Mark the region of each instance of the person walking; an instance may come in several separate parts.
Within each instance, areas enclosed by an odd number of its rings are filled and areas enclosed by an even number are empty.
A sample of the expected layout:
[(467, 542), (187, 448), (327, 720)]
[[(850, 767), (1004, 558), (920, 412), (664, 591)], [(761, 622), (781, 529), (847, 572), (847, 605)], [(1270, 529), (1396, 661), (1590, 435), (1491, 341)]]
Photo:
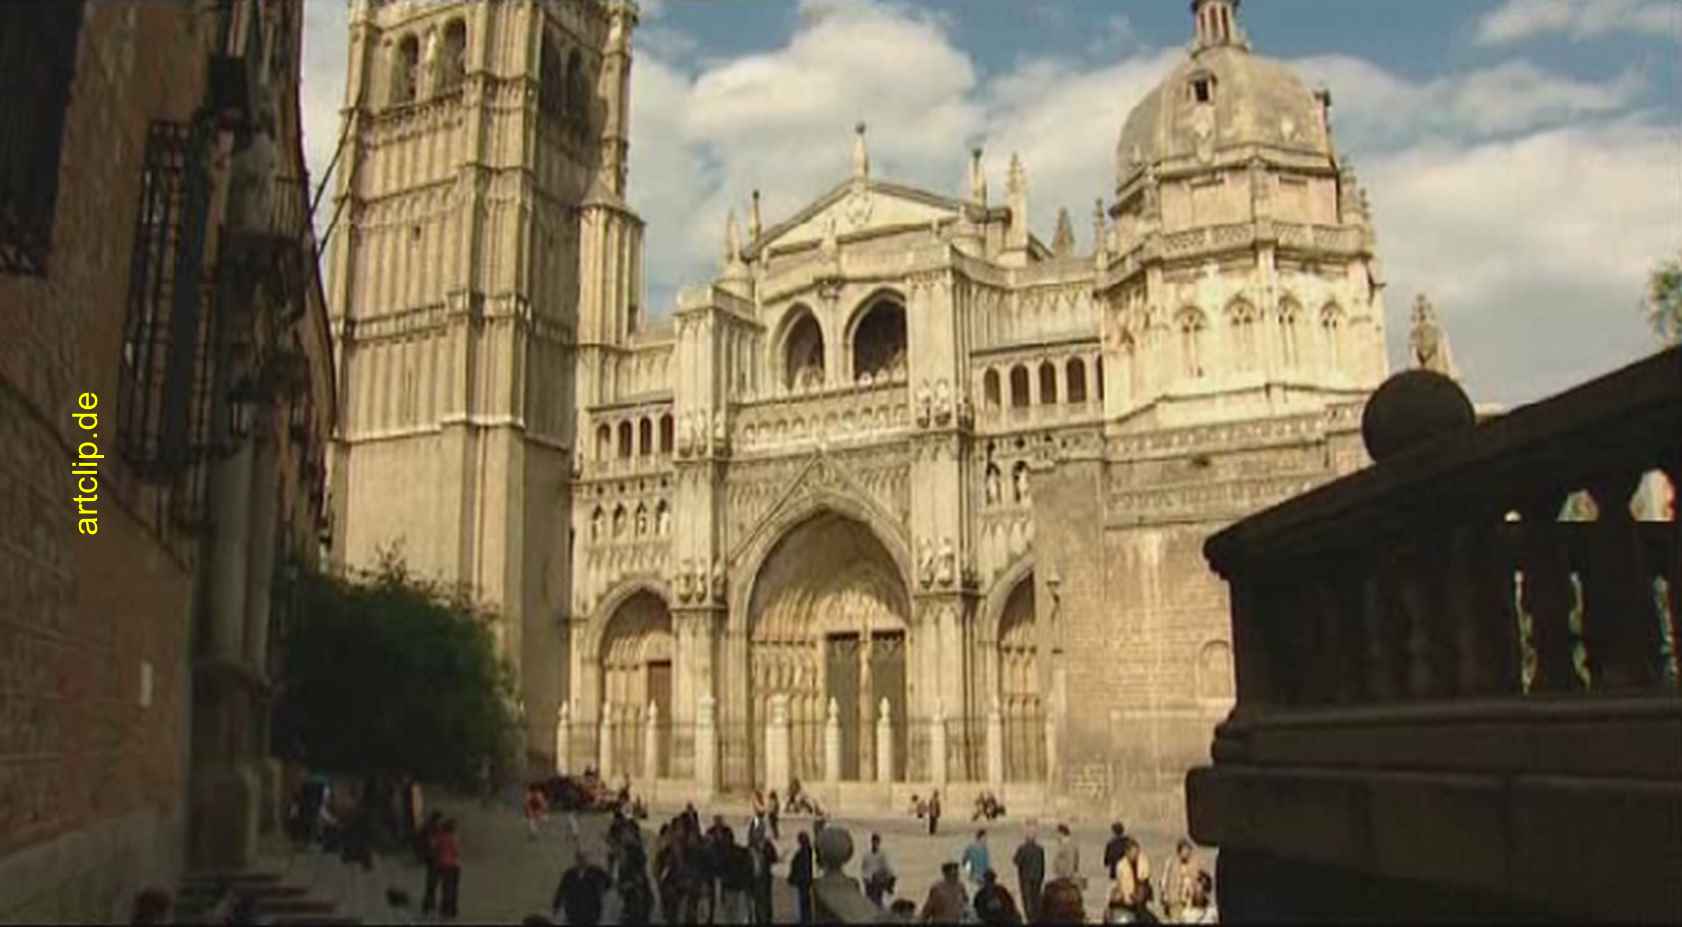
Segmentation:
[(1112, 887), (1108, 910), (1111, 923), (1139, 923), (1152, 924), (1160, 922), (1148, 906), (1153, 899), (1149, 863), (1137, 842), (1128, 837), (1122, 859), (1116, 864), (1117, 877)]
[(777, 790), (772, 789), (768, 792), (767, 811), (768, 822), (773, 840), (780, 840), (780, 819), (781, 809), (779, 797)]
[(939, 791), (935, 790), (931, 795), (928, 804), (928, 811), (927, 818), (929, 835), (933, 836), (937, 833), (938, 823), (941, 813), (941, 805)]
[(1025, 838), (1014, 854), (1013, 861), (1017, 870), (1019, 889), (1022, 900), (1023, 915), (1031, 922), (1040, 917), (1041, 898), (1045, 877), (1045, 851), (1037, 841), (1037, 827), (1033, 822), (1029, 822)]
[(771, 924), (773, 919), (773, 885), (774, 877), (773, 868), (779, 860), (775, 845), (762, 833), (757, 841), (750, 843), (750, 849), (753, 854), (753, 900), (754, 904), (753, 923), (763, 925)]
[(457, 834), (457, 822), (453, 819), (446, 819), (442, 824), (436, 843), (435, 864), (438, 870), (442, 893), (439, 914), (444, 920), (455, 920), (459, 911), (459, 890), (461, 870), (459, 840)]
[(1168, 864), (1162, 884), (1163, 891), (1162, 908), (1166, 919), (1174, 923), (1184, 909), (1190, 905), (1202, 870), (1193, 853), (1193, 845), (1189, 839), (1182, 838), (1176, 842), (1175, 854)]
[(1080, 862), (1078, 845), (1073, 839), (1070, 830), (1066, 824), (1059, 824), (1057, 828), (1058, 838), (1058, 845), (1053, 863), (1053, 874), (1056, 879), (1068, 880), (1084, 888), (1085, 880), (1080, 874)]
[(942, 878), (934, 883), (931, 887), (919, 917), (920, 921), (947, 924), (955, 924), (963, 920), (968, 906), (968, 898), (959, 880), (959, 865), (954, 862), (945, 862), (941, 866)]
[(721, 855), (719, 916), (715, 922), (731, 924), (746, 924), (751, 922), (751, 896), (754, 886), (754, 864), (752, 850), (735, 842), (732, 834), (723, 846)]
[(436, 908), (440, 881), (440, 873), (437, 863), (437, 841), (442, 832), (443, 814), (434, 810), (423, 825), (417, 840), (417, 852), (425, 869), (425, 878), (421, 912), (424, 916), (432, 914)]
[(981, 885), (974, 898), (973, 904), (975, 915), (983, 924), (996, 925), (1021, 925), (1023, 920), (1015, 901), (1005, 887), (998, 883), (996, 871), (989, 869), (983, 872)]
[(970, 882), (977, 889), (982, 885), (985, 873), (990, 869), (990, 854), (986, 842), (986, 829), (981, 829), (976, 832), (974, 840), (966, 847), (960, 858), (960, 863)]
[(540, 789), (535, 786), (528, 786), (525, 793), (524, 810), (528, 834), (528, 840), (535, 840), (539, 838), (541, 816), (543, 812), (543, 802)]
[(588, 850), (581, 848), (576, 854), (573, 865), (563, 874), (552, 900), (552, 913), (564, 916), (567, 924), (589, 927), (600, 923), (606, 895), (611, 883), (608, 873), (594, 862)]
[(653, 891), (648, 877), (646, 852), (640, 839), (627, 843), (621, 852), (615, 887), (620, 899), (620, 914), (619, 923), (626, 925), (649, 925), (654, 903)]
[(797, 833), (798, 847), (790, 863), (788, 883), (795, 888), (797, 902), (798, 922), (802, 924), (809, 924), (813, 922), (812, 888), (814, 877), (814, 853), (810, 838), (806, 832)]
[(1114, 881), (1117, 877), (1117, 864), (1124, 858), (1128, 839), (1123, 822), (1117, 821), (1111, 824), (1111, 836), (1105, 846), (1103, 861), (1108, 878)]
[(863, 882), (863, 890), (868, 899), (879, 908), (884, 907), (884, 898), (893, 892), (897, 878), (885, 853), (881, 848), (881, 837), (878, 832), (871, 835), (870, 849), (863, 857), (860, 864), (860, 875)]
[(1218, 915), (1213, 896), (1213, 881), (1208, 872), (1200, 869), (1195, 873), (1194, 885), (1188, 904), (1179, 911), (1178, 923), (1187, 924), (1213, 924), (1218, 922)]

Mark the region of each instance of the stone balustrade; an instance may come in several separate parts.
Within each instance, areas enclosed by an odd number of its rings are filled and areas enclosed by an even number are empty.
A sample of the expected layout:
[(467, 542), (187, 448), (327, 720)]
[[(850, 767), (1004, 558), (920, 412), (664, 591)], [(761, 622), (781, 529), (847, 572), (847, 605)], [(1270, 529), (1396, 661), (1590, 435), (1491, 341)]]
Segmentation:
[(1208, 540), (1206, 557), (1230, 585), (1238, 703), (1214, 736), (1213, 765), (1188, 774), (1190, 830), (1199, 841), (1221, 846), (1222, 915), (1248, 917), (1428, 913), (1433, 903), (1460, 916), (1505, 913), (1682, 920), (1673, 874), (1682, 870), (1682, 693), (1678, 693), (1677, 616), (1682, 613), (1682, 542), (1675, 513), (1636, 504), (1637, 488), (1656, 471), (1682, 485), (1682, 353), (1674, 348), (1571, 391), (1456, 433), (1439, 436), (1238, 523)]
[(735, 447), (739, 454), (778, 450), (813, 442), (819, 439), (834, 443), (885, 437), (909, 430), (912, 424), (908, 384), (902, 381), (885, 385), (851, 386), (843, 389), (784, 396), (741, 406), (734, 420)]

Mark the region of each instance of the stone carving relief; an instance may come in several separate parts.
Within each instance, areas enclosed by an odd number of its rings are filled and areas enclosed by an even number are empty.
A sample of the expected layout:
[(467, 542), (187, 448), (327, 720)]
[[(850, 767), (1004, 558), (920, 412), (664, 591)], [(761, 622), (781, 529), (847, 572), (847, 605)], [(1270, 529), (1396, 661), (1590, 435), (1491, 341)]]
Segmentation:
[(942, 586), (950, 586), (957, 580), (956, 556), (952, 540), (949, 536), (942, 538), (935, 579)]
[(727, 576), (724, 564), (719, 558), (715, 557), (713, 561), (711, 575), (711, 595), (713, 602), (722, 603), (726, 601), (727, 587)]
[(926, 537), (921, 540), (919, 547), (919, 578), (921, 586), (925, 589), (931, 588), (935, 582), (938, 568), (934, 543)]
[(917, 411), (917, 423), (920, 428), (929, 428), (932, 418), (932, 393), (927, 379), (925, 378), (918, 387), (916, 399)]
[(936, 424), (944, 426), (952, 421), (954, 411), (953, 398), (948, 380), (941, 378), (936, 382), (934, 390), (934, 419)]

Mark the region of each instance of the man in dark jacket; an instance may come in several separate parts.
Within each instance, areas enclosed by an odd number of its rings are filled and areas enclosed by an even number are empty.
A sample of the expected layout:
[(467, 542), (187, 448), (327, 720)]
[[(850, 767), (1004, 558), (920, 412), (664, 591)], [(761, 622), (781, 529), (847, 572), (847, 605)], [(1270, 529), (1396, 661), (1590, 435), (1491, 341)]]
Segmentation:
[(773, 867), (780, 859), (773, 843), (762, 834), (758, 840), (749, 842), (753, 868), (753, 923), (767, 925), (773, 922)]
[(1125, 856), (1128, 839), (1122, 822), (1118, 821), (1113, 823), (1111, 828), (1112, 836), (1106, 844), (1104, 854), (1104, 866), (1112, 883), (1117, 877), (1116, 865)]
[(1015, 852), (1013, 860), (1017, 869), (1024, 916), (1031, 922), (1040, 916), (1040, 901), (1045, 875), (1045, 853), (1043, 847), (1037, 843), (1035, 826), (1029, 825), (1025, 839)]
[(609, 873), (593, 863), (587, 852), (580, 850), (572, 867), (565, 872), (557, 887), (552, 904), (552, 912), (564, 914), (569, 925), (597, 925), (600, 921), (604, 904), (604, 898), (610, 884)]
[(813, 922), (812, 889), (814, 878), (814, 854), (810, 838), (807, 833), (802, 831), (797, 834), (799, 845), (791, 861), (788, 879), (789, 884), (794, 887), (796, 893), (799, 923), (808, 924)]
[(1021, 925), (1023, 922), (1014, 900), (1006, 888), (997, 882), (996, 872), (990, 868), (983, 873), (981, 885), (973, 900), (973, 906), (976, 916), (983, 924), (996, 925)]

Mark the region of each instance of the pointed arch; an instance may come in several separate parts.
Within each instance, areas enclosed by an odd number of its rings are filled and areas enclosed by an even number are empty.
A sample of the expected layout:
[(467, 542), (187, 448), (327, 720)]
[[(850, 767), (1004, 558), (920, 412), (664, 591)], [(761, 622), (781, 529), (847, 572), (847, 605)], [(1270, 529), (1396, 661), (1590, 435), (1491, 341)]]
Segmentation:
[(778, 379), (785, 390), (820, 387), (826, 381), (826, 337), (819, 319), (809, 306), (803, 303), (795, 303), (785, 312), (772, 343)]
[(401, 105), (413, 102), (416, 98), (420, 64), (420, 46), (418, 37), (411, 34), (399, 39), (391, 70), (390, 105)]
[(1226, 309), (1232, 363), (1235, 370), (1246, 372), (1256, 369), (1258, 357), (1258, 344), (1257, 333), (1258, 317), (1255, 309), (1250, 303), (1241, 298), (1233, 301)]
[(1302, 361), (1301, 327), (1302, 323), (1302, 311), (1300, 305), (1293, 299), (1288, 297), (1280, 303), (1277, 319), (1281, 349), (1281, 361), (1285, 369), (1293, 370), (1299, 367)]
[(1180, 338), (1179, 349), (1181, 375), (1187, 378), (1201, 378), (1204, 374), (1204, 366), (1206, 358), (1206, 343), (1207, 321), (1201, 309), (1187, 306), (1176, 315), (1176, 327)]
[(1073, 404), (1085, 403), (1087, 399), (1086, 365), (1080, 357), (1073, 357), (1068, 360), (1065, 366), (1066, 385), (1065, 396), (1067, 402)]
[(1058, 400), (1057, 372), (1056, 367), (1050, 360), (1044, 360), (1040, 365), (1038, 371), (1040, 399), (1041, 404), (1056, 404)]
[(998, 410), (1002, 405), (1001, 379), (997, 369), (989, 367), (983, 375), (983, 394), (985, 406), (990, 410)]
[(1328, 302), (1320, 311), (1320, 343), (1322, 362), (1333, 369), (1341, 369), (1346, 354), (1344, 345), (1346, 324), (1344, 311), (1334, 302)]
[(446, 24), (443, 35), (442, 50), (435, 77), (435, 94), (446, 94), (459, 90), (465, 80), (466, 70), (468, 34), (465, 20), (455, 17)]
[(845, 328), (846, 343), (851, 347), (851, 376), (855, 381), (867, 374), (879, 382), (884, 378), (903, 378), (908, 365), (907, 321), (904, 296), (891, 288), (882, 288), (873, 293), (858, 305)]
[(1023, 364), (1015, 364), (1010, 371), (1010, 406), (1014, 409), (1027, 408), (1030, 404), (1029, 372)]

